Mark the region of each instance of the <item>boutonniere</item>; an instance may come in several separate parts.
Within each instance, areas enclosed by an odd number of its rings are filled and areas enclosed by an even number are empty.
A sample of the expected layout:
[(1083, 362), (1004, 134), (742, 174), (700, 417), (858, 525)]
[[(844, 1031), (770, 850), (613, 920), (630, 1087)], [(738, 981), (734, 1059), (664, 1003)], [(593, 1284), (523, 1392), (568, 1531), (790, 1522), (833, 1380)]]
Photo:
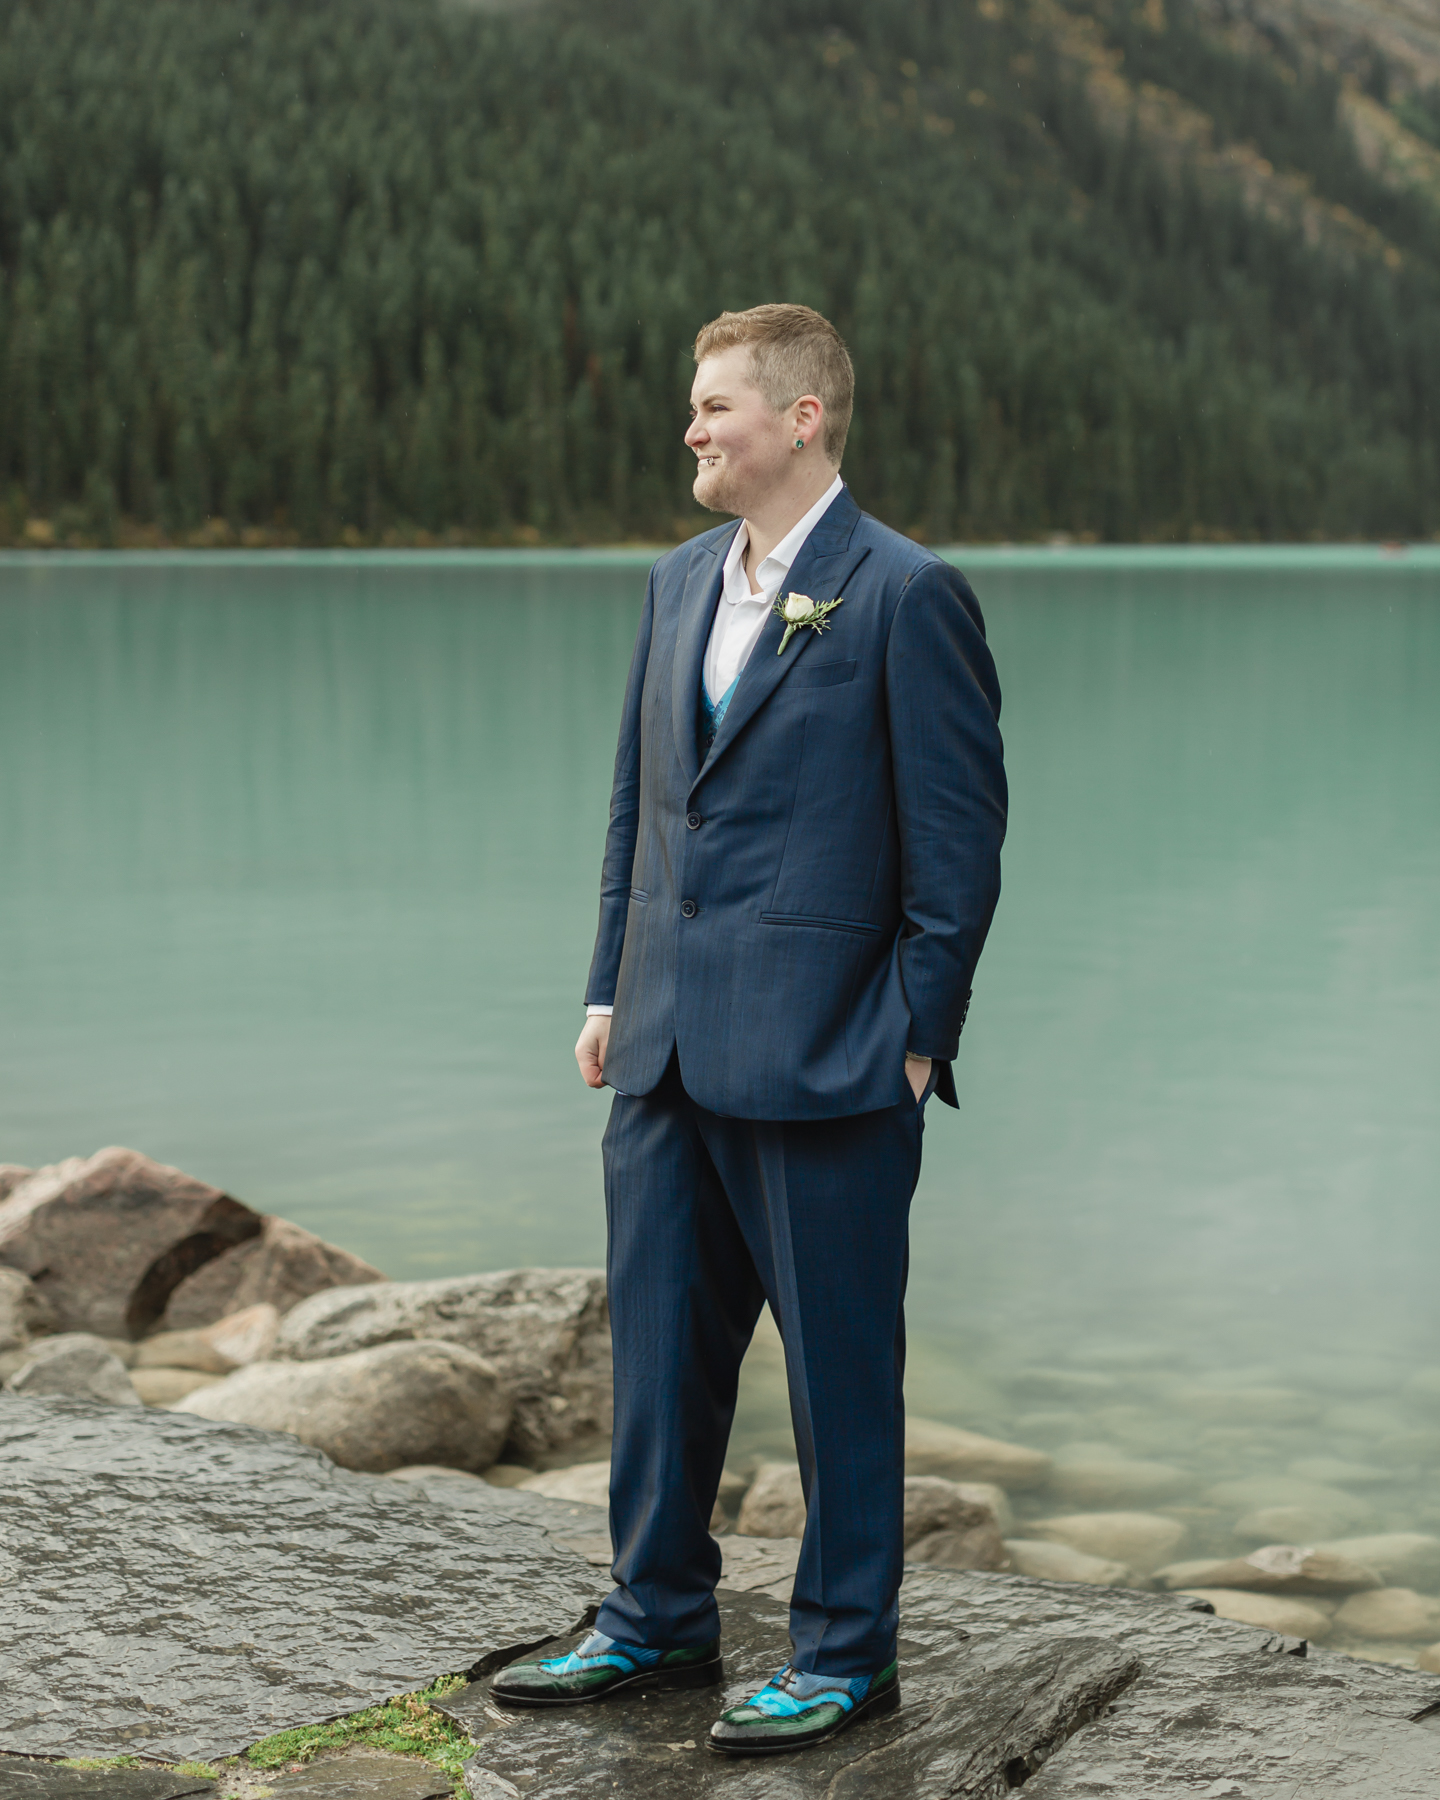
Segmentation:
[(828, 629), (827, 615), (843, 602), (843, 596), (817, 605), (810, 597), (793, 592), (776, 600), (771, 611), (787, 625), (776, 655), (783, 654), (793, 633), (807, 626), (818, 633)]

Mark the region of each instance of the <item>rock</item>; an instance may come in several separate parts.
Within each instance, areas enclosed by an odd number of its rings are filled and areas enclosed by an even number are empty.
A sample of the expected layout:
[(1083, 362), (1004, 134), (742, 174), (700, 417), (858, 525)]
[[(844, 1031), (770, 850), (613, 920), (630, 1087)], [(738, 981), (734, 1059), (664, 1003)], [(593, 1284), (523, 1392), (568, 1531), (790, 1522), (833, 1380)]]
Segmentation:
[(934, 1566), (959, 1569), (1004, 1570), (1010, 1565), (996, 1517), (989, 1506), (967, 1498), (960, 1485), (938, 1477), (906, 1477), (904, 1484), (904, 1539), (906, 1560)]
[(1343, 1490), (1332, 1485), (1288, 1477), (1256, 1477), (1222, 1481), (1205, 1490), (1204, 1498), (1214, 1506), (1243, 1512), (1275, 1506), (1301, 1506), (1349, 1524), (1359, 1524), (1369, 1515), (1368, 1506)]
[(1354, 1593), (1381, 1586), (1376, 1573), (1350, 1559), (1311, 1547), (1270, 1544), (1243, 1558), (1205, 1564), (1185, 1563), (1156, 1571), (1156, 1579), (1169, 1588), (1242, 1589), (1259, 1592), (1318, 1595)]
[(799, 1538), (763, 1539), (730, 1534), (719, 1540), (722, 1559), (722, 1571), (718, 1586), (731, 1590), (763, 1593), (788, 1602), (792, 1592), (801, 1546)]
[(474, 1275), (434, 1281), (382, 1283), (319, 1296), (299, 1306), (282, 1321), (275, 1357), (304, 1361), (401, 1339), (430, 1338), (462, 1344), (495, 1365), (507, 1385), (514, 1407), (510, 1460), (535, 1463), (565, 1447), (608, 1436), (611, 1427), (612, 1377), (608, 1311), (603, 1271), (582, 1269), (540, 1269)]
[(335, 1288), (384, 1282), (383, 1274), (362, 1259), (327, 1242), (285, 1219), (263, 1216), (258, 1232), (200, 1267), (174, 1288), (159, 1324), (168, 1330), (187, 1330), (207, 1326), (260, 1305), (273, 1306), (282, 1316), (307, 1298)]
[(735, 1517), (751, 1484), (751, 1477), (732, 1470), (727, 1467), (722, 1472), (717, 1495), (717, 1503), (730, 1518)]
[(277, 1800), (451, 1800), (454, 1790), (451, 1778), (433, 1764), (421, 1758), (352, 1745), (337, 1752), (322, 1754), (301, 1767), (265, 1777), (265, 1791)]
[(906, 1475), (942, 1475), (953, 1480), (995, 1483), (1007, 1489), (1022, 1490), (1042, 1485), (1050, 1471), (1050, 1458), (1040, 1452), (996, 1440), (936, 1421), (911, 1416), (906, 1419), (905, 1466)]
[[(726, 1664), (726, 1689), (673, 1694), (664, 1703), (526, 1714), (523, 1732), (497, 1722), (482, 1681), (435, 1702), (477, 1741), (474, 1765), (521, 1785), (521, 1792), (588, 1800), (644, 1794), (655, 1800), (703, 1800), (737, 1793), (747, 1800), (793, 1800), (810, 1793), (840, 1800), (953, 1795), (992, 1800), (1033, 1783), (1046, 1800), (1104, 1793), (1125, 1800), (1157, 1800), (1157, 1744), (1163, 1745), (1165, 1794), (1217, 1795), (1216, 1770), (1240, 1769), (1239, 1792), (1268, 1796), (1272, 1790), (1257, 1784), (1291, 1748), (1300, 1785), (1284, 1792), (1351, 1800), (1360, 1790), (1326, 1786), (1324, 1769), (1337, 1756), (1336, 1735), (1377, 1759), (1389, 1741), (1414, 1742), (1413, 1781), (1392, 1781), (1389, 1800), (1419, 1800), (1440, 1761), (1440, 1744), (1405, 1719), (1402, 1708), (1416, 1706), (1416, 1677), (1404, 1671), (1356, 1670), (1353, 1689), (1299, 1657), (1267, 1653), (1267, 1639), (1251, 1629), (1196, 1613), (1165, 1612), (1170, 1603), (1112, 1591), (1039, 1589), (1015, 1578), (911, 1570), (901, 1597), (901, 1657), (907, 1684), (902, 1711), (807, 1752), (803, 1764), (781, 1757), (738, 1766), (704, 1754), (704, 1740), (717, 1703), (731, 1703), (773, 1674), (775, 1640), (785, 1638), (784, 1605), (755, 1595), (721, 1595)], [(1104, 1764), (1124, 1767), (1124, 1779), (1107, 1782), (1085, 1752), (1103, 1728)], [(1367, 1712), (1367, 1676), (1387, 1694), (1388, 1717)], [(1172, 1732), (1185, 1746), (1178, 1774), (1168, 1762)], [(1284, 1721), (1298, 1713), (1305, 1729), (1291, 1743)]]
[(110, 1351), (128, 1371), (135, 1366), (137, 1357), (137, 1345), (128, 1339), (114, 1339), (108, 1338), (102, 1340)]
[(764, 1462), (759, 1467), (741, 1505), (736, 1527), (739, 1535), (770, 1538), (803, 1537), (806, 1521), (806, 1504), (798, 1465), (790, 1463)]
[(233, 1366), (245, 1366), (251, 1363), (271, 1359), (278, 1332), (281, 1315), (278, 1308), (269, 1302), (260, 1302), (224, 1316), (211, 1325), (198, 1329), (195, 1335), (206, 1342)]
[(1433, 1640), (1440, 1631), (1440, 1599), (1400, 1587), (1387, 1587), (1355, 1595), (1344, 1602), (1335, 1615), (1337, 1633), (1365, 1639), (1413, 1640)]
[(493, 1486), (507, 1488), (519, 1488), (536, 1472), (527, 1466), (498, 1462), (481, 1472), (481, 1479)]
[(346, 1468), (380, 1471), (417, 1463), (447, 1463), (461, 1468), (482, 1469), (497, 1456), (510, 1423), (510, 1405), (496, 1370), (481, 1357), (457, 1344), (423, 1340), (393, 1343), (315, 1363), (255, 1363), (177, 1403), (177, 1412), (291, 1433)]
[[(472, 1767), (517, 1783), (524, 1794), (587, 1797), (648, 1795), (657, 1800), (701, 1800), (702, 1796), (744, 1795), (749, 1800), (795, 1800), (812, 1793), (842, 1800), (902, 1795), (1001, 1796), (1014, 1785), (1140, 1677), (1140, 1657), (1131, 1649), (1085, 1633), (1049, 1638), (1027, 1631), (992, 1635), (980, 1655), (967, 1656), (968, 1638), (956, 1629), (941, 1592), (919, 1592), (901, 1607), (917, 1622), (913, 1639), (902, 1629), (901, 1654), (908, 1684), (904, 1709), (896, 1715), (807, 1751), (802, 1769), (787, 1757), (740, 1766), (706, 1753), (704, 1744), (718, 1704), (732, 1704), (774, 1675), (776, 1642), (785, 1642), (784, 1602), (758, 1593), (721, 1592), (726, 1687), (668, 1694), (664, 1704), (527, 1713), (524, 1733), (499, 1725), (484, 1681), (444, 1696), (434, 1703), (477, 1742)], [(907, 1598), (913, 1583), (949, 1584), (966, 1577), (927, 1571), (907, 1578)], [(564, 1639), (546, 1650), (562, 1651), (576, 1640)]]
[(1295, 1599), (1225, 1588), (1190, 1588), (1181, 1591), (1212, 1606), (1217, 1617), (1314, 1642), (1323, 1642), (1333, 1629), (1332, 1620), (1322, 1608)]
[(1213, 1570), (1225, 1565), (1221, 1560), (1211, 1557), (1185, 1560), (1162, 1566), (1153, 1573), (1153, 1582), (1161, 1589), (1167, 1591), (1188, 1591)]
[(1174, 1497), (1190, 1484), (1184, 1472), (1166, 1463), (1132, 1459), (1104, 1445), (1079, 1444), (1066, 1447), (1056, 1454), (1048, 1485), (1057, 1496), (1074, 1504), (1100, 1506), (1126, 1506), (1160, 1502)]
[(196, 1391), (216, 1385), (223, 1377), (183, 1368), (149, 1367), (138, 1367), (130, 1371), (130, 1380), (142, 1401), (148, 1406), (172, 1406)]
[(453, 1480), (466, 1483), (485, 1482), (485, 1475), (445, 1465), (429, 1464), (404, 1465), (385, 1472), (384, 1479), (417, 1482), (427, 1482), (433, 1480)]
[(1374, 1570), (1385, 1584), (1430, 1586), (1440, 1584), (1440, 1538), (1424, 1533), (1405, 1532), (1336, 1539), (1317, 1544), (1315, 1549), (1349, 1559)]
[(1036, 1578), (1106, 1587), (1129, 1585), (1133, 1579), (1131, 1570), (1124, 1564), (1084, 1553), (1068, 1545), (1047, 1540), (1009, 1539), (1003, 1542), (1012, 1568), (1016, 1573)]
[[(1202, 1602), (989, 1574), (910, 1568), (901, 1595), (900, 1650), (907, 1688), (904, 1709), (805, 1753), (738, 1768), (703, 1752), (716, 1707), (752, 1691), (775, 1670), (787, 1633), (784, 1600), (720, 1588), (727, 1686), (603, 1706), (503, 1716), (489, 1704), (486, 1674), (543, 1643), (569, 1642), (610, 1580), (558, 1546), (543, 1521), (567, 1504), (470, 1480), (417, 1485), (345, 1473), (290, 1439), (168, 1412), (117, 1413), (85, 1402), (13, 1399), (0, 1408), (0, 1517), (26, 1549), (28, 1582), (0, 1582), (0, 1641), (7, 1643), (7, 1679), (0, 1687), (0, 1740), (14, 1756), (141, 1754), (148, 1759), (220, 1758), (270, 1732), (347, 1712), (423, 1685), (439, 1670), (472, 1670), (481, 1677), (433, 1702), (475, 1739), (474, 1765), (529, 1795), (601, 1800), (644, 1793), (651, 1800), (791, 1800), (811, 1791), (838, 1800), (947, 1794), (992, 1800), (1024, 1783), (1039, 1800), (1156, 1800), (1158, 1789), (1204, 1798), (1222, 1779), (1260, 1800), (1284, 1793), (1334, 1800), (1433, 1800), (1440, 1787), (1440, 1734), (1412, 1721), (1440, 1698), (1435, 1677), (1340, 1657), (1303, 1658), (1293, 1641), (1187, 1609)], [(796, 1553), (799, 1544), (730, 1538), (723, 1551)], [(45, 1632), (33, 1630), (36, 1596), (44, 1596)]]
[(1312, 1422), (1318, 1415), (1321, 1407), (1313, 1396), (1285, 1387), (1248, 1386), (1235, 1388), (1201, 1387), (1180, 1390), (1174, 1396), (1175, 1403), (1193, 1415), (1207, 1421), (1228, 1425), (1291, 1425)]
[(175, 1771), (126, 1767), (74, 1768), (59, 1764), (23, 1761), (7, 1757), (0, 1764), (0, 1800), (181, 1800), (182, 1796), (215, 1794), (215, 1782), (209, 1778)]
[(988, 1508), (1003, 1535), (1013, 1530), (1014, 1520), (1013, 1509), (1005, 1490), (997, 1484), (988, 1482), (954, 1482), (954, 1486), (962, 1498), (974, 1504)]
[(521, 1489), (546, 1495), (552, 1498), (575, 1501), (583, 1504), (608, 1507), (609, 1497), (610, 1465), (609, 1461), (597, 1461), (535, 1474), (527, 1473), (526, 1479), (516, 1484)]
[(524, 1646), (573, 1630), (609, 1589), (610, 1581), (478, 1483), (444, 1483), (495, 1498), (483, 1513), (436, 1503), (432, 1490), (345, 1472), (290, 1437), (138, 1406), (125, 1413), (77, 1400), (38, 1401), (15, 1394), (0, 1404), (0, 1511), (11, 1548), (24, 1544), (25, 1581), (0, 1580), (0, 1642), (5, 1643), (6, 1677), (0, 1685), (0, 1741), (12, 1756), (138, 1756), (159, 1761), (219, 1760), (272, 1733), (347, 1714), (428, 1685), (439, 1672), (494, 1667)]
[(87, 1159), (75, 1158), (37, 1171), (19, 1182), (0, 1204), (0, 1262), (29, 1274), (52, 1308), (59, 1329), (132, 1339), (144, 1335), (160, 1318), (175, 1289), (203, 1265), (261, 1231), (261, 1216), (227, 1194), (131, 1150), (112, 1146)]
[(22, 1182), (36, 1172), (32, 1169), (18, 1165), (0, 1163), (0, 1203)]
[(130, 1367), (137, 1369), (157, 1368), (194, 1371), (214, 1375), (227, 1375), (238, 1366), (237, 1362), (219, 1351), (203, 1331), (172, 1331), (160, 1333), (134, 1346)]
[(488, 1768), (482, 1767), (473, 1759), (464, 1765), (464, 1778), (466, 1790), (473, 1800), (521, 1800), (520, 1790)]
[(1346, 1523), (1332, 1512), (1309, 1506), (1279, 1505), (1257, 1508), (1245, 1513), (1235, 1522), (1234, 1534), (1243, 1541), (1260, 1544), (1280, 1542), (1311, 1543), (1330, 1538)]
[(922, 1537), (943, 1530), (963, 1530), (984, 1524), (994, 1525), (996, 1521), (989, 1508), (969, 1501), (961, 1494), (959, 1485), (940, 1477), (907, 1477), (904, 1482), (904, 1543), (907, 1548)]
[(98, 1337), (83, 1333), (66, 1333), (40, 1340), (27, 1351), (28, 1358), (5, 1383), (11, 1392), (36, 1396), (66, 1396), (104, 1402), (113, 1405), (139, 1406), (141, 1400), (124, 1366)]
[(1108, 1512), (1076, 1514), (1033, 1521), (1027, 1525), (1027, 1531), (1037, 1537), (1063, 1543), (1085, 1553), (1128, 1565), (1135, 1572), (1148, 1575), (1174, 1554), (1186, 1535), (1186, 1526), (1180, 1521), (1144, 1512)]
[(30, 1278), (18, 1270), (0, 1264), (0, 1354), (24, 1348), (33, 1337), (52, 1329), (55, 1322), (53, 1312)]
[(944, 1529), (927, 1534), (908, 1546), (905, 1552), (905, 1561), (941, 1568), (968, 1570), (1009, 1570), (1011, 1563), (998, 1527), (987, 1511), (984, 1520), (967, 1529)]

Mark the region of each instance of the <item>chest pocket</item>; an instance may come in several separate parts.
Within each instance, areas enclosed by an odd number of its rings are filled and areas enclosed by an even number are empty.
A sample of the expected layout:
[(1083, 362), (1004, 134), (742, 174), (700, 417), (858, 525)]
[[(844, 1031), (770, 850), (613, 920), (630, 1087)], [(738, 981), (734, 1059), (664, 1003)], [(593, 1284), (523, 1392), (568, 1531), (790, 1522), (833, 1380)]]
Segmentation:
[(806, 662), (792, 672), (786, 684), (790, 688), (818, 688), (834, 686), (853, 681), (858, 664), (853, 660), (824, 663)]

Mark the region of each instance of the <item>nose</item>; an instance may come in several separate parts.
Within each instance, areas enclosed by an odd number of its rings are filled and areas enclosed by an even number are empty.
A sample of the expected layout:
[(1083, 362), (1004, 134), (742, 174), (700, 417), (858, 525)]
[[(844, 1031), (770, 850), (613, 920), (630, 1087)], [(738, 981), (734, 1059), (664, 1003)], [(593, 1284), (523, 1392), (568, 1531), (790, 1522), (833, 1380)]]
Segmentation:
[(692, 420), (684, 436), (684, 443), (691, 448), (697, 448), (708, 441), (708, 432), (703, 425), (700, 418)]

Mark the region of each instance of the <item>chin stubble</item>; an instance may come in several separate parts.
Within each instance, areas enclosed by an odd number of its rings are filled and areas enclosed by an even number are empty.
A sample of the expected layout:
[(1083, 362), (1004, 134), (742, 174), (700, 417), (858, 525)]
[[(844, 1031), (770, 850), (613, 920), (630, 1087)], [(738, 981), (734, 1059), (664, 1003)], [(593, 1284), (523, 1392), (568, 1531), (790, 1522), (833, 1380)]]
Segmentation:
[(744, 512), (743, 502), (722, 467), (697, 470), (693, 491), (694, 498), (704, 509), (738, 515)]

